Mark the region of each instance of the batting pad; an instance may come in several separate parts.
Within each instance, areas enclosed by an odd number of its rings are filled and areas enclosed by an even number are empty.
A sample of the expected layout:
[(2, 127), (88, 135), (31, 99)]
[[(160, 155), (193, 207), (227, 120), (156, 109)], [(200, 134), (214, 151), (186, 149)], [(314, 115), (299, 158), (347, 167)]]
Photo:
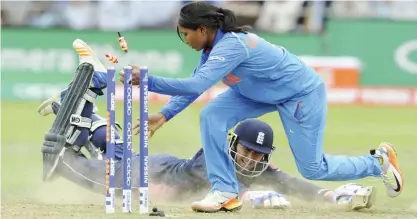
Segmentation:
[(62, 103), (58, 110), (55, 119), (51, 128), (45, 136), (42, 150), (43, 156), (44, 178), (46, 173), (49, 176), (55, 170), (59, 158), (58, 154), (62, 151), (63, 147), (67, 144), (71, 145), (72, 140), (78, 136), (74, 126), (83, 127), (91, 126), (91, 121), (86, 121), (87, 118), (84, 118), (80, 116), (86, 101), (93, 102), (95, 101), (96, 94), (88, 89), (94, 73), (94, 66), (88, 63), (81, 63), (78, 67), (74, 78), (70, 85)]

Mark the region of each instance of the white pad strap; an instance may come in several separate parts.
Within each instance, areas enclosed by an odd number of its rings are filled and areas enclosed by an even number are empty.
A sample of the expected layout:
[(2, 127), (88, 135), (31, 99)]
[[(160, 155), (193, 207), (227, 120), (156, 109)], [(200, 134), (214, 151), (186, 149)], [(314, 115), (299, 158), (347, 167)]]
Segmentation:
[(83, 116), (73, 114), (70, 119), (70, 123), (75, 126), (85, 128), (91, 128), (92, 119), (85, 117), (81, 117)]
[(66, 134), (67, 138), (66, 140), (69, 144), (73, 145), (76, 140), (80, 134), (82, 132), (79, 130), (75, 130), (74, 132), (74, 126), (70, 126), (70, 127)]
[(96, 100), (97, 94), (92, 91), (89, 89), (88, 88), (86, 92), (83, 97), (83, 98), (89, 102), (94, 104)]
[[(123, 139), (116, 139), (115, 142), (115, 144), (123, 144)], [(132, 150), (133, 150), (133, 149), (132, 148)]]
[[(93, 122), (92, 121), (91, 129), (90, 127), (91, 132), (93, 132), (100, 127), (104, 126), (108, 125), (107, 124), (106, 120), (98, 120)], [(121, 128), (120, 124), (116, 122), (116, 128), (121, 129)]]
[(82, 97), (74, 114), (71, 115), (70, 122), (71, 126), (68, 129), (66, 133), (67, 139), (67, 143), (73, 145), (76, 140), (79, 136), (81, 132), (79, 130), (75, 130), (76, 127), (87, 128), (91, 128), (92, 123), (92, 119), (90, 118), (82, 117), (81, 114), (84, 108), (87, 101), (93, 103), (94, 105), (97, 96), (98, 95), (89, 89), (88, 88), (86, 92)]
[(92, 132), (93, 132), (97, 129), (102, 126), (106, 126), (107, 124), (105, 120), (100, 120), (92, 122), (92, 124), (90, 130)]

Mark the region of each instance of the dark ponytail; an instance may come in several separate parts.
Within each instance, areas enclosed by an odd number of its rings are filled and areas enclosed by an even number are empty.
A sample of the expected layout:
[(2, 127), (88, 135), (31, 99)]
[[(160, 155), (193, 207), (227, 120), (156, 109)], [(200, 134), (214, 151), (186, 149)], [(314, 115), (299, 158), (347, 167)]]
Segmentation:
[(231, 10), (220, 8), (218, 8), (217, 12), (218, 12), (220, 17), (219, 22), (219, 28), (224, 32), (241, 32), (246, 33), (252, 28), (249, 26), (244, 26), (238, 27), (235, 15)]
[[(195, 30), (201, 26), (205, 26), (209, 28), (213, 28), (222, 30), (224, 32), (238, 32), (247, 33), (251, 28), (250, 26), (246, 26), (238, 27), (235, 15), (231, 10), (220, 8), (208, 3), (201, 1), (196, 2), (192, 2), (185, 5), (181, 8), (178, 23), (181, 27)], [(177, 32), (181, 39), (179, 31), (177, 26)]]

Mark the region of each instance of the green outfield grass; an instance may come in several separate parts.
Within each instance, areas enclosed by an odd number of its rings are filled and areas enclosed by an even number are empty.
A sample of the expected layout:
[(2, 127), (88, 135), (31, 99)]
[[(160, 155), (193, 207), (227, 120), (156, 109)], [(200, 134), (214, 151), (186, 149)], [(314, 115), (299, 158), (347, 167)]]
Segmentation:
[[(417, 214), (417, 112), (416, 108), (340, 106), (331, 106), (329, 110), (325, 137), (324, 152), (332, 154), (361, 155), (368, 153), (370, 148), (375, 147), (382, 141), (392, 142), (397, 148), (400, 164), (405, 176), (405, 188), (402, 195), (394, 199), (386, 197), (382, 181), (369, 178), (357, 181), (369, 185), (377, 186), (379, 192), (377, 202), (372, 210), (359, 213), (339, 211), (323, 208), (313, 208), (302, 206), (286, 211), (271, 210), (265, 211), (256, 210), (246, 207), (239, 213), (230, 214), (228, 217), (236, 218), (244, 215), (248, 218), (328, 218), (332, 217), (347, 218), (414, 218)], [(1, 109), (1, 152), (2, 178), (1, 182), (2, 194), (2, 218), (128, 218), (121, 213), (108, 217), (104, 213), (104, 197), (97, 196), (68, 182), (61, 180), (44, 186), (41, 181), (42, 176), (41, 155), (40, 150), (43, 139), (43, 134), (49, 129), (54, 117), (42, 117), (37, 114), (36, 110), (40, 102), (22, 103), (2, 102)], [(163, 152), (187, 158), (192, 156), (201, 146), (199, 128), (199, 115), (202, 105), (193, 105), (160, 129), (150, 141), (150, 154)], [(273, 163), (285, 171), (296, 176), (300, 176), (297, 171), (277, 114), (271, 113), (260, 118), (270, 123), (274, 128), (277, 149), (273, 156)], [(214, 218), (215, 215), (204, 215), (192, 213), (187, 204), (182, 205), (165, 203), (163, 204), (169, 213), (186, 218)], [(316, 182), (315, 183), (333, 188), (343, 183)], [(151, 104), (151, 112), (155, 112), (163, 105), (159, 104)], [(118, 110), (117, 115), (117, 121), (122, 121), (122, 111)], [(98, 107), (103, 114), (105, 107), (101, 102)], [(133, 139), (137, 149), (139, 148), (138, 139)], [(117, 108), (122, 110), (122, 105), (118, 103)]]

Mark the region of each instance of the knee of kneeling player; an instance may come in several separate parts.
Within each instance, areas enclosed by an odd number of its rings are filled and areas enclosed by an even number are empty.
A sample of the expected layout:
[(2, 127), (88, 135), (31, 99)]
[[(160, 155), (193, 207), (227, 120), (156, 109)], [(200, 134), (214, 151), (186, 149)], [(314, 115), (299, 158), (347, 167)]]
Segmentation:
[[(91, 142), (95, 147), (99, 148), (102, 152), (106, 152), (106, 126), (100, 126), (93, 132), (91, 138)], [(120, 135), (118, 131), (116, 129), (115, 134), (115, 140), (120, 139)]]
[(105, 151), (106, 149), (106, 126), (102, 126), (98, 128), (92, 133), (91, 140), (92, 144), (101, 150), (101, 151)]
[(213, 111), (215, 111), (210, 108), (212, 107), (205, 107), (201, 110), (200, 115), (200, 121), (201, 123), (210, 120), (209, 118), (213, 115)]
[(319, 172), (319, 166), (317, 165), (312, 165), (310, 166), (297, 166), (298, 170), (303, 177), (309, 180), (316, 180), (320, 178), (321, 176)]

